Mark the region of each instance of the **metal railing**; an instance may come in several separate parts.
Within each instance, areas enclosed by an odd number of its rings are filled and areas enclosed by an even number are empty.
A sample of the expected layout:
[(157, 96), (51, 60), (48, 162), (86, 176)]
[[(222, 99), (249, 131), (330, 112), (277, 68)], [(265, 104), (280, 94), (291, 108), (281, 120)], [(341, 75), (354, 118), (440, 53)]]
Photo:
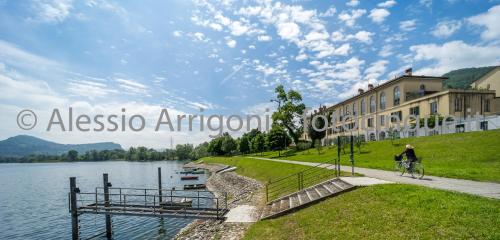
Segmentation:
[(269, 204), (269, 202), (292, 193), (327, 180), (332, 178), (340, 176), (337, 158), (333, 160), (327, 161), (308, 168), (302, 171), (280, 178), (276, 180), (269, 181), (266, 185), (266, 200)]
[[(81, 192), (76, 194), (77, 204), (78, 211), (85, 211), (89, 213), (98, 213), (112, 210), (114, 214), (123, 213), (140, 209), (150, 209), (146, 211), (151, 215), (160, 215), (166, 210), (175, 210), (187, 213), (190, 211), (211, 211), (215, 213), (217, 218), (222, 217), (224, 213), (228, 210), (228, 198), (226, 192), (219, 192), (215, 193), (210, 191), (202, 190), (198, 191), (188, 190), (158, 189), (140, 188), (129, 188), (109, 187), (109, 193), (105, 193), (103, 187), (96, 187), (94, 192)], [(191, 204), (181, 205), (183, 199), (191, 200)]]

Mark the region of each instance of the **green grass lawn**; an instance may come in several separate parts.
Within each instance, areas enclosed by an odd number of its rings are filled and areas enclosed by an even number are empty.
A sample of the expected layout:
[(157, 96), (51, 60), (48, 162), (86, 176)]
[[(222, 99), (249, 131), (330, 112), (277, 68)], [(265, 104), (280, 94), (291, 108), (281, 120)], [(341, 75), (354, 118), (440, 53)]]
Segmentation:
[(245, 239), (408, 239), (500, 239), (500, 201), (411, 185), (389, 184), (361, 188), (324, 201), (320, 203), (294, 213), (276, 219), (260, 221), (250, 227), (249, 231), (245, 234)]
[[(414, 138), (398, 139), (393, 143), (389, 140), (373, 142), (369, 142), (361, 148), (361, 155), (355, 147), (355, 166), (389, 170), (393, 170), (394, 165), (393, 156), (402, 152), (407, 143), (414, 145), (417, 156), (422, 159), (425, 169), (427, 175), (443, 176), (445, 177), (485, 181), (500, 182), (500, 130), (490, 130), (492, 131), (463, 133)], [(337, 158), (337, 149), (334, 147), (324, 147), (319, 155), (317, 149), (311, 149), (299, 152), (290, 151), (286, 157), (281, 156), (279, 158), (283, 159), (316, 162), (321, 162)], [(349, 147), (341, 157), (342, 164), (349, 165)], [(262, 157), (278, 158), (277, 152), (265, 152)]]

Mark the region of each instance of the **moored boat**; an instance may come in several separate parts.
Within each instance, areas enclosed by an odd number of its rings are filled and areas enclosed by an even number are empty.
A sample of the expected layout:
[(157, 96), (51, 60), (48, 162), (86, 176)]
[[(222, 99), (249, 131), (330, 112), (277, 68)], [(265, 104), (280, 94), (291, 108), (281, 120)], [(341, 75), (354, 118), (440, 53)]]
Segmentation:
[(188, 185), (184, 185), (183, 189), (186, 190), (201, 189), (205, 189), (206, 187), (206, 185), (204, 184), (186, 184)]

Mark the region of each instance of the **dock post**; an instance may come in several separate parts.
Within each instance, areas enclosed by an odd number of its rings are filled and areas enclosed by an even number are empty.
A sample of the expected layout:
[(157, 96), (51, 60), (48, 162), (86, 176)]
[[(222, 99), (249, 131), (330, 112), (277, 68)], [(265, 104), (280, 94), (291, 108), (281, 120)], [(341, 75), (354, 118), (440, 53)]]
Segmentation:
[(72, 239), (74, 240), (78, 240), (79, 238), (78, 214), (77, 209), (77, 201), (76, 196), (77, 192), (76, 183), (76, 177), (70, 177), (70, 209), (71, 213), (72, 231)]
[[(109, 188), (110, 184), (108, 180), (108, 174), (106, 173), (103, 174), (104, 195), (104, 203), (106, 208), (109, 208), (110, 206)], [(105, 215), (106, 231), (106, 237), (109, 239), (113, 238), (112, 237), (112, 228), (111, 215), (112, 214), (108, 213)], [(110, 210), (106, 209), (107, 212)]]
[(162, 201), (162, 187), (161, 172), (161, 167), (158, 167), (158, 187), (159, 201), (160, 205)]
[(354, 142), (354, 138), (352, 134), (350, 137), (350, 159), (352, 170), (352, 176), (356, 175), (355, 174), (354, 169), (354, 146), (353, 148)]
[(342, 145), (341, 140), (339, 135), (337, 138), (337, 152), (338, 156), (337, 165), (337, 177), (340, 177), (340, 169), (341, 151), (340, 153), (341, 149), (341, 143)]

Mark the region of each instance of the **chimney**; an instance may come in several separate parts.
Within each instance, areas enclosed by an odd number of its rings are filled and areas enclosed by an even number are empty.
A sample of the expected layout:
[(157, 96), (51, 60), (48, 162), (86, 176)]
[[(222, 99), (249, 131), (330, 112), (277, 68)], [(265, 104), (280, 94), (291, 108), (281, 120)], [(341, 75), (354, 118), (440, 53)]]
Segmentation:
[(364, 90), (360, 88), (358, 90), (358, 94), (363, 94), (364, 92)]
[(372, 90), (374, 87), (374, 85), (372, 84), (368, 84), (368, 90)]
[(412, 76), (412, 68), (409, 68), (405, 70), (405, 75), (410, 76)]

